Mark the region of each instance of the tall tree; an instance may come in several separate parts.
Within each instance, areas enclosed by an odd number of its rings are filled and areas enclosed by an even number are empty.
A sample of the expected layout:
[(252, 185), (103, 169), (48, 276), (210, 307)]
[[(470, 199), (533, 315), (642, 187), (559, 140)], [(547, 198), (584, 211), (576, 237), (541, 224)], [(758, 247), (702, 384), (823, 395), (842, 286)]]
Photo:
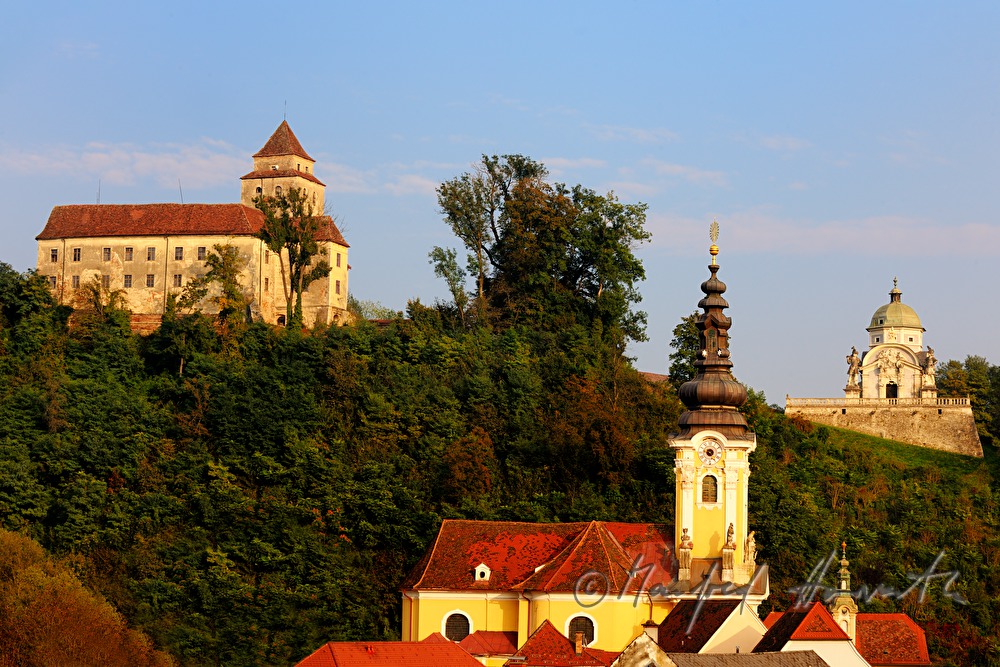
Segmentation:
[(635, 285), (646, 276), (641, 263), (633, 253), (635, 246), (651, 238), (644, 228), (646, 205), (620, 203), (613, 194), (601, 195), (579, 185), (573, 188), (545, 182), (546, 171), (542, 165), (522, 155), (484, 157), (474, 171), (447, 182), (438, 189), (438, 200), (447, 222), (469, 252), (469, 272), (478, 276), (477, 309), (481, 312), (487, 303), (491, 308), (494, 320), (512, 323), (530, 321), (552, 331), (578, 324), (588, 326), (600, 321), (606, 333), (619, 337), (623, 349), (625, 339), (643, 339), (645, 315), (630, 308), (641, 299)]
[(695, 363), (701, 348), (699, 332), (697, 328), (698, 311), (695, 311), (683, 318), (673, 330), (673, 337), (669, 346), (674, 349), (669, 356), (670, 362), (669, 370), (670, 382), (676, 389), (695, 376)]
[(302, 190), (294, 187), (275, 196), (261, 196), (254, 199), (255, 206), (263, 212), (265, 221), (258, 235), (272, 252), (277, 253), (282, 270), (282, 284), (286, 301), (286, 322), (293, 328), (300, 328), (303, 322), (302, 294), (314, 281), (330, 275), (331, 267), (319, 242), (324, 216), (315, 214), (310, 199)]

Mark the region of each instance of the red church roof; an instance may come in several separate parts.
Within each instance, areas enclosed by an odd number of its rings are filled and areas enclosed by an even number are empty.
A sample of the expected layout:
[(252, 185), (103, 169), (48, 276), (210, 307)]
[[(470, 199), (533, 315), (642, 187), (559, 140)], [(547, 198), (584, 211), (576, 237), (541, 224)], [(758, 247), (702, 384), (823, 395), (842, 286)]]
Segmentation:
[(297, 155), (311, 161), (314, 161), (303, 148), (288, 124), (284, 119), (265, 144), (253, 157), (268, 157), (292, 155)]
[(588, 666), (607, 667), (617, 657), (619, 653), (583, 647), (581, 653), (577, 654), (575, 641), (566, 638), (546, 619), (531, 635), (525, 643), (504, 666), (539, 667), (584, 667)]
[[(239, 204), (99, 204), (58, 206), (54, 207), (44, 228), (35, 240), (80, 238), (137, 236), (170, 236), (193, 235), (252, 236), (260, 230), (265, 220), (260, 210)], [(330, 241), (349, 247), (335, 223), (329, 216), (320, 216), (321, 228), (319, 240)]]
[(296, 667), (370, 667), (390, 665), (406, 665), (410, 667), (482, 667), (481, 663), (454, 642), (446, 641), (397, 642), (329, 642), (299, 663)]
[[(628, 572), (638, 558), (638, 567), (653, 566), (645, 582), (647, 586), (671, 583), (672, 545), (672, 528), (657, 524), (633, 524), (604, 522), (536, 524), (531, 523), (445, 520), (429, 550), (404, 583), (403, 589), (432, 590), (513, 590), (571, 591), (583, 575), (596, 570), (607, 579), (598, 583), (603, 590), (621, 591), (626, 582), (633, 588), (642, 582), (648, 570), (643, 570), (628, 582)], [(481, 563), (491, 569), (489, 580), (474, 580), (473, 571)]]

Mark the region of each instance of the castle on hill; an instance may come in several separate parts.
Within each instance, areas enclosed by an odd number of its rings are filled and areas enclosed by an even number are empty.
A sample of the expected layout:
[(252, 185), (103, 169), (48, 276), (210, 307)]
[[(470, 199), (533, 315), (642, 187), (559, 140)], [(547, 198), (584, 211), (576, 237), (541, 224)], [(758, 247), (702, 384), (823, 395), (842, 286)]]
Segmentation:
[[(136, 330), (143, 332), (155, 330), (161, 320), (170, 294), (179, 294), (190, 281), (205, 273), (205, 261), (215, 245), (235, 246), (245, 263), (239, 282), (249, 292), (253, 317), (275, 324), (285, 324), (286, 304), (290, 296), (283, 268), (287, 261), (287, 252), (272, 253), (258, 236), (265, 216), (253, 205), (255, 197), (276, 196), (295, 188), (302, 192), (318, 215), (325, 210), (325, 184), (314, 175), (315, 161), (305, 150), (285, 120), (253, 157), (253, 170), (241, 177), (241, 202), (229, 204), (125, 204), (67, 205), (54, 207), (42, 232), (38, 236), (38, 273), (47, 278), (59, 303), (72, 305), (81, 286), (97, 278), (105, 289), (122, 290)], [(348, 271), (348, 244), (330, 215), (320, 215), (319, 249), (331, 267), (330, 275), (313, 282), (303, 294), (303, 312), (306, 325), (336, 324), (347, 320)]]
[(939, 398), (936, 385), (936, 360), (933, 348), (923, 346), (924, 328), (915, 310), (902, 302), (898, 281), (894, 279), (889, 302), (875, 311), (867, 328), (869, 349), (860, 355), (855, 347), (847, 357), (848, 379), (843, 398), (794, 398), (786, 396), (786, 415), (795, 415), (816, 423), (843, 428), (915, 445), (961, 454), (982, 457), (983, 452), (968, 397)]

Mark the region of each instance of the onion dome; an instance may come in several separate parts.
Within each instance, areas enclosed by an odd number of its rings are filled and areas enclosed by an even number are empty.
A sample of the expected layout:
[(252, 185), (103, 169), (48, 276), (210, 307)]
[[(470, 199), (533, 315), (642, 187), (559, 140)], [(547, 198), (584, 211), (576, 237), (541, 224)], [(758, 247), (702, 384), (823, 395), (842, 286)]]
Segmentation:
[[(681, 386), (678, 395), (688, 409), (679, 417), (680, 437), (689, 437), (699, 431), (712, 429), (731, 439), (745, 439), (749, 430), (746, 420), (737, 409), (746, 402), (748, 395), (746, 389), (731, 374), (732, 365), (728, 343), (728, 332), (732, 320), (722, 312), (730, 306), (723, 297), (726, 286), (717, 276), (720, 266), (715, 262), (718, 249), (714, 244), (711, 249), (712, 263), (709, 267), (711, 277), (700, 286), (705, 297), (700, 300), (698, 305), (703, 311), (697, 321), (701, 351), (694, 364), (696, 371), (695, 377)], [(713, 243), (717, 236), (717, 227), (713, 225)]]
[(898, 279), (894, 278), (894, 287), (889, 293), (890, 299), (889, 303), (880, 307), (873, 315), (868, 330), (892, 327), (900, 328), (904, 327), (919, 329), (924, 332), (920, 319), (913, 308), (901, 302), (901, 292), (898, 288)]

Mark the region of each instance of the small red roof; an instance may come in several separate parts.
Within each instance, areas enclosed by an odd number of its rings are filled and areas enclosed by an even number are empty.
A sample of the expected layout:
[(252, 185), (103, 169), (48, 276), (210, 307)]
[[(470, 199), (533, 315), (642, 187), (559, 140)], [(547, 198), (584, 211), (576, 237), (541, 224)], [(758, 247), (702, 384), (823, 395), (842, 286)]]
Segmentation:
[(781, 651), (788, 641), (797, 640), (837, 640), (850, 641), (849, 636), (841, 629), (825, 607), (819, 602), (815, 602), (806, 610), (801, 610), (785, 612), (775, 621), (754, 649), (754, 653)]
[[(735, 610), (740, 606), (740, 600), (682, 600), (671, 610), (658, 629), (658, 644), (666, 652), (697, 653), (703, 648)], [(689, 625), (691, 630), (688, 635)], [(692, 619), (696, 620), (692, 625)]]
[(253, 171), (241, 177), (241, 180), (249, 180), (288, 177), (300, 177), (320, 185), (326, 185), (312, 174), (301, 171), (289, 169), (267, 169)]
[(931, 665), (924, 630), (905, 613), (859, 613), (856, 618), (856, 645), (859, 652), (874, 667), (902, 665)]
[(517, 651), (517, 631), (489, 631), (479, 630), (469, 635), (459, 642), (459, 646), (474, 656), (511, 656)]
[(531, 635), (525, 643), (504, 666), (511, 667), (516, 665), (524, 667), (581, 667), (588, 666), (607, 667), (617, 657), (618, 653), (584, 647), (581, 653), (577, 655), (575, 642), (565, 637), (546, 619)]
[(329, 642), (299, 663), (297, 667), (369, 667), (391, 665), (406, 665), (410, 667), (482, 667), (481, 663), (463, 649), (459, 645), (449, 641), (425, 641), (418, 642)]
[(269, 157), (293, 155), (297, 155), (311, 161), (314, 161), (303, 148), (288, 124), (284, 119), (282, 122), (264, 145), (253, 157)]
[[(651, 566), (650, 570), (643, 569), (629, 584), (637, 586), (645, 581), (647, 588), (656, 585), (667, 586), (672, 580), (672, 528), (658, 524), (633, 524), (602, 522), (537, 524), (533, 523), (445, 520), (429, 550), (404, 583), (403, 590), (522, 590), (571, 591), (583, 575), (595, 570), (604, 575), (611, 590), (621, 591), (633, 562), (640, 567)], [(491, 569), (489, 580), (474, 580), (473, 571), (481, 562)]]
[[(166, 236), (195, 235), (254, 236), (263, 225), (264, 216), (258, 209), (238, 204), (98, 204), (58, 206), (54, 207), (44, 228), (35, 240), (77, 238), (136, 236)], [(335, 223), (329, 216), (319, 216), (321, 228), (319, 240), (330, 241), (349, 247)]]

